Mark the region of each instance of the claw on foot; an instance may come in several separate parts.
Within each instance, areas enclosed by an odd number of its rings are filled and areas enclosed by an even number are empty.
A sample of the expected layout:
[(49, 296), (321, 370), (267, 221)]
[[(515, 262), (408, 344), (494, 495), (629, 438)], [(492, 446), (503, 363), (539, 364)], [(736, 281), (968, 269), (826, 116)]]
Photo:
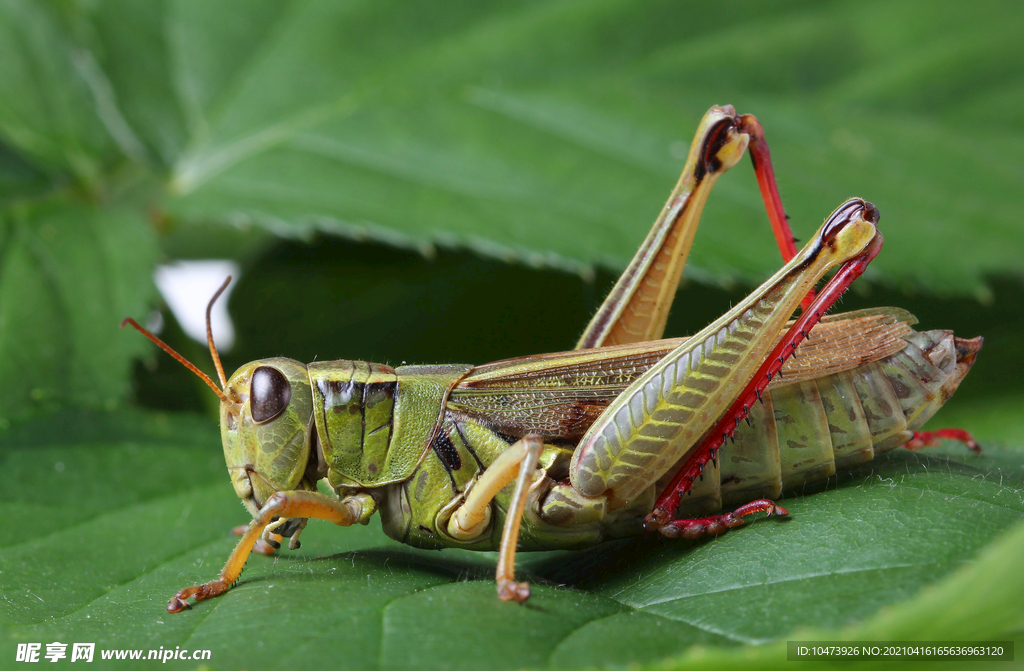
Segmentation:
[(166, 608), (169, 613), (176, 613), (186, 609), (191, 609), (191, 605), (187, 602), (176, 596), (171, 599)]
[(172, 597), (167, 606), (166, 610), (171, 613), (175, 613), (192, 608), (187, 599), (194, 597), (196, 601), (217, 596), (228, 590), (231, 584), (223, 580), (218, 579), (201, 585), (188, 587), (180, 590)]
[(530, 597), (530, 588), (528, 582), (516, 582), (512, 580), (503, 580), (498, 582), (497, 591), (499, 599), (506, 601), (514, 600), (518, 603), (523, 603)]

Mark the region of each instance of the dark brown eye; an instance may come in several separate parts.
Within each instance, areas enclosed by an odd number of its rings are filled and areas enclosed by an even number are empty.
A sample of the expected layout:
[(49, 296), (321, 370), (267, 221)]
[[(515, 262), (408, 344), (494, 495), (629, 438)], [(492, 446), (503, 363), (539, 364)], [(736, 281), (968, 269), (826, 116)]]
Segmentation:
[(260, 366), (254, 371), (250, 387), (250, 406), (251, 416), (254, 421), (260, 423), (274, 419), (286, 409), (290, 401), (291, 395), (291, 390), (289, 382), (279, 370), (268, 366)]

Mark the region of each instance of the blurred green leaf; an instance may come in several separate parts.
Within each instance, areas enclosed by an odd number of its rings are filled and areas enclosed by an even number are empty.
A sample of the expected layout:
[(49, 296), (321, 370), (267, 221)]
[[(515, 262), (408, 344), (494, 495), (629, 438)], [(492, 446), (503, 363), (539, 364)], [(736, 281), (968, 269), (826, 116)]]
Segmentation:
[(79, 48), (50, 5), (29, 0), (4, 0), (0, 5), (0, 108), (0, 137), (36, 166), (56, 179), (68, 174), (88, 184), (94, 184), (101, 179), (102, 163), (110, 157), (114, 146), (100, 119), (104, 109), (113, 102), (99, 99), (110, 93), (98, 79), (102, 76), (88, 52)]
[(150, 228), (140, 224), (134, 211), (101, 209), (63, 198), (14, 207), (0, 214), (0, 376), (0, 419), (6, 424), (8, 420), (66, 403), (111, 408), (126, 395), (132, 358), (146, 351), (145, 341), (116, 331), (120, 320), (129, 315), (143, 316), (154, 294), (149, 276), (158, 251)]
[[(759, 114), (773, 144), (781, 187), (799, 237), (808, 235), (835, 206), (854, 193), (880, 205), (888, 247), (872, 271), (886, 282), (982, 295), (984, 273), (1022, 270), (1020, 166), (1024, 137), (1013, 120), (1024, 116), (1017, 44), (1024, 12), (1001, 3), (934, 3), (926, 13), (914, 2), (746, 4), (724, 16), (720, 8), (665, 2), (462, 2), (439, 11), (430, 3), (248, 3), (245, 13), (223, 0), (198, 4), (121, 0), (50, 7), (8, 0), (0, 20), (12, 46), (1, 79), (13, 104), (0, 119), (0, 133), (18, 150), (44, 164), (60, 166), (90, 183), (116, 150), (128, 162), (157, 175), (169, 189), (149, 202), (175, 223), (258, 225), (281, 235), (307, 237), (316, 231), (416, 248), (433, 243), (468, 247), (488, 255), (578, 270), (623, 266), (671, 187), (699, 116), (714, 102)], [(724, 182), (710, 204), (708, 232), (700, 235), (691, 273), (698, 277), (754, 281), (778, 265), (751, 176), (746, 168)], [(108, 184), (124, 177), (115, 170), (103, 178)]]
[[(878, 3), (847, 9), (752, 4), (723, 23), (718, 8), (622, 2), (487, 6), (471, 3), (443, 17), (427, 15), (417, 7), (307, 5), (277, 23), (273, 32), (254, 21), (253, 42), (272, 34), (221, 95), (196, 104), (205, 132), (172, 167), (176, 195), (166, 203), (170, 211), (192, 222), (216, 219), (268, 226), (281, 233), (304, 236), (315, 230), (415, 247), (432, 242), (465, 246), (489, 255), (575, 269), (624, 265), (673, 183), (696, 122), (712, 101), (760, 114), (775, 149), (783, 192), (799, 236), (807, 236), (834, 207), (851, 194), (866, 195), (881, 207), (888, 246), (873, 272), (891, 283), (916, 283), (946, 292), (980, 291), (982, 272), (1022, 268), (1016, 184), (1024, 136), (1000, 126), (1000, 133), (976, 132), (973, 119), (986, 98), (1016, 94), (1017, 40), (1024, 15), (1009, 15), (994, 28), (978, 6), (979, 31), (964, 30), (961, 5), (948, 4), (922, 14), (914, 3)], [(710, 224), (692, 261), (696, 277), (760, 279), (777, 265), (756, 192), (749, 175), (727, 179), (710, 205)], [(184, 69), (200, 90), (215, 90), (223, 71), (207, 72), (207, 59), (194, 58)], [(184, 21), (176, 35), (201, 40), (212, 28), (207, 20), (200, 29)], [(946, 99), (937, 94), (936, 80), (957, 94)], [(959, 47), (952, 57), (947, 45), (954, 34)], [(903, 104), (894, 110), (890, 101), (896, 89)]]

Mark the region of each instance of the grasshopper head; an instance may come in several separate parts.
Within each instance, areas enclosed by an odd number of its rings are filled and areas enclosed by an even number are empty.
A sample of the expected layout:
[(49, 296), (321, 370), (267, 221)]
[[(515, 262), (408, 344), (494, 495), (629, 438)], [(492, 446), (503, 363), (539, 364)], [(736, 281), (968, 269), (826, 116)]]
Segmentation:
[(272, 358), (252, 362), (238, 369), (226, 383), (220, 409), (222, 442), (226, 461), (234, 489), (254, 517), (272, 493), (299, 489), (315, 490), (315, 475), (307, 478), (307, 469), (315, 434), (312, 418), (312, 398), (306, 366), (294, 360), (283, 358)]
[(306, 366), (294, 360), (282, 358), (263, 359), (243, 366), (227, 381), (213, 340), (210, 319), (211, 307), (232, 280), (229, 276), (209, 302), (206, 313), (208, 344), (221, 383), (221, 387), (167, 344), (129, 318), (122, 321), (122, 327), (129, 324), (203, 379), (220, 398), (221, 430), (224, 453), (235, 491), (254, 517), (270, 496), (278, 491), (315, 490), (320, 449), (312, 447), (317, 440), (312, 414), (312, 395)]

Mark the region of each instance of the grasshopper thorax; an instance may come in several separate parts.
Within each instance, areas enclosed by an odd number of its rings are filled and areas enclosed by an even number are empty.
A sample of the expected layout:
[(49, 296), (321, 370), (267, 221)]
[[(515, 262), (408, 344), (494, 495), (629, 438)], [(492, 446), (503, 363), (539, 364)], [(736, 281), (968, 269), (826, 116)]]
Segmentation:
[(271, 358), (252, 362), (241, 367), (230, 378), (224, 388), (224, 399), (221, 404), (221, 433), (225, 458), (234, 489), (253, 516), (274, 492), (300, 489), (315, 490), (315, 474), (306, 476), (316, 434), (312, 417), (312, 395), (306, 366), (294, 360), (283, 358)]

